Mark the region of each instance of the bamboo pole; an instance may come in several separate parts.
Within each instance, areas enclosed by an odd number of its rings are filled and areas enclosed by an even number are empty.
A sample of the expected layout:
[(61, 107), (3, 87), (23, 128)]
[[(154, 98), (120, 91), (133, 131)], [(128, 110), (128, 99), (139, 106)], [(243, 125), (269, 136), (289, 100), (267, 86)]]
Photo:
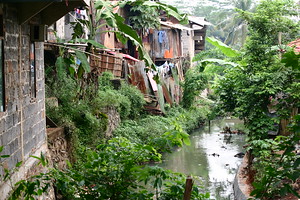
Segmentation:
[(193, 180), (189, 175), (186, 179), (186, 183), (185, 188), (184, 196), (183, 200), (190, 200), (191, 198), (192, 189), (193, 185)]

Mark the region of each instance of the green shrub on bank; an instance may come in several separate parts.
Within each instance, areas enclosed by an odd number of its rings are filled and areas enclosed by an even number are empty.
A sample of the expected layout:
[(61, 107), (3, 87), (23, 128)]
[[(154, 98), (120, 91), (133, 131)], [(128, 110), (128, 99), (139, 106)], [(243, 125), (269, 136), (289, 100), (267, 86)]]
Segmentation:
[[(75, 167), (69, 164), (69, 168), (64, 170), (52, 169), (45, 173), (41, 173), (26, 180), (22, 180), (17, 183), (10, 199), (33, 199), (46, 193), (48, 188), (52, 185), (56, 187), (56, 193), (62, 195), (62, 198), (68, 200), (80, 199), (84, 200), (95, 199), (108, 199), (112, 200), (129, 199), (149, 200), (153, 199), (162, 200), (170, 199), (177, 200), (183, 199), (186, 178), (184, 174), (175, 173), (157, 166), (151, 166), (147, 164), (152, 161), (161, 161), (161, 155), (152, 146), (131, 142), (125, 138), (114, 138), (98, 146), (95, 150), (87, 149), (85, 153), (86, 161)], [(205, 200), (209, 198), (209, 193), (202, 193), (203, 189), (198, 183), (194, 183), (192, 187), (191, 199)], [(46, 157), (41, 153), (41, 157), (36, 157), (45, 167), (47, 163)], [(3, 148), (0, 147), (0, 153)], [(54, 180), (51, 184), (51, 180)]]
[(150, 144), (160, 151), (168, 151), (173, 148), (174, 144), (170, 138), (165, 137), (164, 133), (176, 130), (176, 125), (183, 129), (179, 132), (189, 132), (199, 127), (201, 123), (205, 121), (210, 113), (208, 105), (204, 105), (190, 109), (185, 109), (179, 106), (171, 108), (169, 110), (166, 114), (166, 116), (155, 116), (147, 115), (143, 118), (138, 120), (126, 120), (122, 122), (118, 128), (114, 131), (113, 135), (117, 137), (124, 137), (128, 139), (133, 142), (136, 142), (144, 144)]
[[(118, 111), (122, 119), (133, 119), (138, 117), (142, 111), (143, 106), (145, 102), (141, 93), (136, 87), (124, 83), (123, 82), (118, 90), (114, 89), (111, 80), (114, 76), (110, 73), (106, 72), (98, 80), (99, 84), (97, 88), (94, 84), (86, 85), (82, 91), (82, 82), (70, 77), (66, 74), (62, 74), (63, 78), (58, 80), (49, 76), (47, 79), (47, 86), (46, 93), (47, 97), (55, 97), (58, 102), (58, 106), (51, 101), (46, 104), (46, 108), (47, 116), (55, 122), (56, 124), (65, 128), (68, 135), (72, 141), (73, 149), (80, 151), (86, 147), (95, 147), (104, 139), (108, 123), (108, 117), (106, 112), (107, 108), (112, 108)], [(81, 154), (78, 151), (77, 154)]]

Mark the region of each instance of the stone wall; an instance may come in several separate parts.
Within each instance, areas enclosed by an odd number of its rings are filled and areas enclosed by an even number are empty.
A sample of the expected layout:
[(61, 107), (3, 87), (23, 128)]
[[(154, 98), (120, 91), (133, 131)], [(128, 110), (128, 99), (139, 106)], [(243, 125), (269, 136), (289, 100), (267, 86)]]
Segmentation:
[(108, 138), (112, 137), (113, 136), (113, 132), (118, 126), (121, 121), (120, 116), (120, 115), (116, 109), (112, 107), (108, 107), (103, 110), (103, 111), (108, 117), (107, 128), (105, 132), (105, 137)]
[(61, 169), (62, 170), (67, 168), (67, 161), (69, 161), (69, 154), (68, 149), (70, 149), (71, 148), (66, 139), (64, 132), (64, 128), (60, 127), (55, 127), (57, 128), (47, 128), (48, 141), (48, 145), (49, 151), (53, 165), (59, 169)]
[[(0, 174), (3, 174), (3, 167), (12, 169), (18, 161), (23, 161), (22, 170), (16, 173), (14, 181), (24, 178), (33, 168), (36, 162), (29, 156), (38, 152), (47, 152), (45, 124), (45, 106), (44, 102), (45, 96), (44, 79), (43, 42), (34, 42), (35, 48), (35, 68), (36, 66), (35, 83), (36, 81), (34, 92), (30, 84), (30, 63), (29, 59), (30, 55), (30, 24), (38, 24), (40, 19), (36, 18), (22, 25), (19, 25), (18, 12), (17, 8), (10, 4), (0, 4), (3, 9), (4, 40), (4, 67), (5, 107), (5, 111), (0, 113), (0, 146), (4, 146), (4, 151), (0, 154), (10, 155), (10, 157), (5, 159), (1, 159), (0, 163), (4, 166), (0, 168)], [(9, 191), (9, 187), (7, 183), (0, 182), (0, 199), (5, 199)]]

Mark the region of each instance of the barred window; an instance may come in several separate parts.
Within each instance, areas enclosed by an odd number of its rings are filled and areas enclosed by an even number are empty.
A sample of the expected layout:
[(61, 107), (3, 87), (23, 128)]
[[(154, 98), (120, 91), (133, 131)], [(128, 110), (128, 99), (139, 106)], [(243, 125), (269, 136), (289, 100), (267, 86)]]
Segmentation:
[(30, 81), (29, 79), (30, 91), (31, 98), (36, 98), (36, 71), (35, 48), (35, 44), (36, 43), (32, 42), (30, 44), (30, 64), (29, 75)]

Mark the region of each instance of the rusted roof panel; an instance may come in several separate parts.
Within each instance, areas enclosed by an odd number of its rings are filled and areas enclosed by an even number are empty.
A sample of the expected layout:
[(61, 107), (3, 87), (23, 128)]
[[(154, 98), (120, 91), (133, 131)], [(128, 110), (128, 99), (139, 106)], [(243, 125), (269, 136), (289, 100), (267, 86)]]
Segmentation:
[(299, 52), (300, 54), (300, 38), (296, 40), (289, 43), (288, 46), (294, 47), (295, 48), (295, 52)]
[(203, 27), (203, 26), (208, 25), (213, 25), (209, 22), (205, 21), (205, 18), (203, 17), (189, 16), (188, 15), (188, 20), (195, 24), (196, 24)]
[(165, 21), (160, 21), (160, 24), (167, 27), (176, 29), (185, 30), (190, 30), (190, 31), (194, 29), (190, 28), (189, 28), (180, 24), (176, 24), (169, 21), (163, 22)]
[(148, 94), (150, 89), (149, 84), (148, 77), (146, 76), (145, 69), (145, 64), (143, 61), (139, 61), (141, 62), (138, 62), (134, 65), (132, 65), (128, 64), (129, 68), (129, 72), (130, 76), (129, 80), (131, 84), (137, 86), (142, 93), (144, 94)]

